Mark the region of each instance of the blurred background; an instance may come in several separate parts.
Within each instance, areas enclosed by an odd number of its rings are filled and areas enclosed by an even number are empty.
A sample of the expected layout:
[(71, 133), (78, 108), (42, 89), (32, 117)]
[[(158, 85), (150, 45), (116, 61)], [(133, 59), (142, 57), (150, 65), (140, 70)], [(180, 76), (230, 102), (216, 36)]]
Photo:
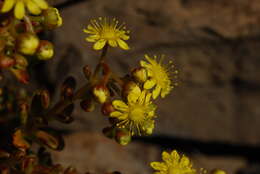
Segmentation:
[(161, 151), (176, 149), (191, 157), (195, 166), (208, 169), (219, 168), (226, 170), (230, 174), (260, 174), (260, 168), (260, 11), (260, 0), (136, 0), (58, 0), (54, 3), (60, 9), (64, 22), (63, 26), (51, 33), (46, 35), (54, 41), (56, 48), (56, 54), (53, 60), (37, 65), (34, 69), (38, 72), (34, 75), (35, 87), (46, 87), (52, 92), (53, 97), (57, 97), (58, 91), (56, 90), (67, 76), (72, 75), (77, 79), (79, 87), (85, 82), (81, 67), (87, 64), (93, 67), (97, 63), (99, 52), (93, 51), (91, 43), (84, 42), (86, 35), (82, 31), (87, 25), (90, 19), (100, 17), (115, 17), (126, 24), (127, 28), (131, 31), (129, 43), (132, 50), (110, 49), (108, 53), (108, 62), (116, 72), (123, 75), (138, 65), (144, 54), (166, 54), (166, 61), (173, 60), (180, 71), (179, 84), (166, 99), (158, 101), (159, 106), (154, 134), (149, 137), (136, 138), (129, 146), (123, 147), (102, 135), (102, 128), (108, 125), (107, 118), (101, 115), (99, 107), (92, 113), (85, 113), (79, 107), (74, 111), (75, 121), (69, 125), (59, 125), (59, 129), (65, 133), (66, 148), (61, 152), (54, 152), (55, 160), (65, 165), (73, 165), (80, 171), (88, 171), (95, 173), (118, 170), (125, 174), (149, 174), (153, 172), (149, 166), (150, 161), (160, 160)]

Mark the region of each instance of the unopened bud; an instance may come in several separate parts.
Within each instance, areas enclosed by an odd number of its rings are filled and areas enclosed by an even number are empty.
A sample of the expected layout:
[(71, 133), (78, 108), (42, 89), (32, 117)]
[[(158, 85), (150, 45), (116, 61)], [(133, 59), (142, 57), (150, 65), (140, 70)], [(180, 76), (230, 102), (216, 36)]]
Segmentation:
[(144, 133), (148, 135), (151, 135), (153, 131), (154, 127), (154, 120), (149, 120), (145, 121), (145, 122), (143, 126)]
[(61, 96), (65, 98), (71, 98), (73, 96), (75, 88), (76, 88), (76, 81), (74, 77), (70, 76), (71, 77), (66, 78), (62, 85), (61, 90)]
[(15, 76), (18, 80), (18, 81), (22, 83), (27, 84), (29, 80), (29, 75), (27, 71), (25, 70), (18, 69), (12, 68), (10, 68), (11, 71)]
[(102, 85), (96, 85), (95, 87), (94, 85), (93, 92), (92, 90), (93, 94), (98, 102), (102, 104), (102, 103), (106, 102), (106, 101), (108, 98), (110, 94), (108, 88), (106, 86)]
[(59, 13), (58, 9), (54, 8), (48, 8), (47, 10), (43, 11), (43, 13), (44, 19), (43, 24), (45, 27), (45, 28), (49, 29), (53, 29), (58, 27), (62, 25), (62, 19)]
[(94, 111), (95, 107), (95, 104), (93, 100), (91, 99), (87, 99), (80, 102), (80, 104), (81, 108), (86, 112), (90, 112)]
[(114, 107), (113, 107), (111, 102), (107, 102), (103, 103), (101, 110), (104, 115), (108, 115), (112, 112), (114, 111)]
[(47, 60), (52, 58), (54, 54), (54, 48), (52, 43), (48, 41), (44, 40), (41, 40), (38, 48), (36, 54), (38, 58), (38, 59), (43, 60)]
[(38, 140), (39, 143), (48, 147), (54, 150), (59, 150), (63, 149), (64, 145), (64, 141), (63, 141), (62, 137), (58, 136), (55, 136), (47, 132), (40, 130), (36, 132), (36, 136)]
[(215, 170), (211, 171), (211, 174), (226, 174), (226, 172), (222, 170), (218, 169), (213, 169)]
[(9, 57), (5, 55), (0, 55), (0, 68), (8, 68), (14, 65), (15, 64), (15, 60), (10, 57)]
[(10, 174), (10, 169), (9, 168), (4, 166), (0, 166), (0, 174)]
[(83, 72), (86, 78), (89, 79), (90, 79), (90, 77), (92, 73), (90, 67), (87, 65), (86, 64), (83, 68)]
[(28, 149), (30, 146), (30, 144), (26, 141), (24, 137), (25, 137), (24, 134), (21, 129), (17, 129), (13, 135), (13, 142), (14, 146), (15, 146), (20, 149)]
[(133, 77), (137, 82), (144, 83), (147, 79), (147, 72), (145, 68), (139, 67), (141, 68), (135, 68), (131, 73)]
[(50, 103), (50, 98), (49, 91), (47, 90), (42, 90), (41, 92), (40, 90), (41, 102), (42, 106), (45, 110), (46, 109), (49, 107)]
[(115, 138), (118, 143), (125, 146), (126, 145), (130, 142), (131, 142), (131, 137), (130, 132), (126, 129), (117, 129), (116, 132), (116, 136)]
[(28, 62), (26, 58), (23, 56), (19, 54), (15, 54), (14, 56), (15, 62), (15, 67), (19, 69), (24, 69), (28, 66)]
[(38, 37), (34, 34), (30, 33), (23, 33), (18, 36), (17, 43), (17, 48), (20, 53), (27, 55), (33, 55), (36, 51), (39, 45), (39, 41)]

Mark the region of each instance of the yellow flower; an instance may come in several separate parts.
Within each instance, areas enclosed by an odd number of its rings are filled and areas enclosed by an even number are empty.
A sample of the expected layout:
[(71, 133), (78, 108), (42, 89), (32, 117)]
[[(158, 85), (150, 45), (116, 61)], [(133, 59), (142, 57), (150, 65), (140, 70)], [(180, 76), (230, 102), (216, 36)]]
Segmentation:
[(43, 9), (47, 9), (48, 7), (48, 5), (46, 1), (44, 0), (4, 0), (3, 6), (2, 7), (1, 12), (4, 13), (9, 12), (14, 6), (14, 14), (17, 19), (21, 19), (24, 17), (25, 13), (25, 5), (27, 8), (30, 12), (31, 13), (35, 15), (39, 15)]
[(156, 172), (153, 173), (155, 174), (195, 174), (197, 173), (195, 169), (192, 168), (192, 164), (189, 159), (189, 158), (184, 155), (182, 156), (180, 156), (176, 150), (175, 150), (170, 153), (168, 153), (164, 151), (162, 154), (162, 158), (164, 162), (152, 162), (150, 163), (151, 167), (155, 170), (159, 170)]
[(154, 58), (152, 58), (147, 55), (145, 55), (145, 59), (146, 58), (148, 62), (144, 61), (140, 61), (141, 66), (145, 68), (146, 68), (148, 75), (149, 79), (144, 83), (144, 88), (146, 89), (150, 89), (154, 87), (155, 87), (152, 93), (153, 99), (157, 98), (160, 94), (163, 99), (167, 94), (169, 94), (175, 84), (172, 84), (171, 78), (171, 74), (175, 73), (176, 75), (177, 73), (177, 71), (172, 72), (171, 69), (173, 66), (171, 61), (170, 61), (168, 66), (162, 64), (162, 59), (163, 61), (164, 56), (161, 56), (161, 58), (158, 63), (156, 59), (157, 57), (158, 56), (154, 56)]
[(152, 94), (145, 91), (141, 91), (139, 87), (137, 87), (131, 91), (127, 97), (127, 103), (124, 102), (120, 100), (115, 100), (111, 103), (115, 109), (115, 111), (110, 113), (110, 117), (118, 118), (119, 122), (117, 124), (118, 127), (128, 129), (131, 134), (131, 135), (138, 134), (138, 135), (145, 134), (151, 134), (154, 127), (154, 122), (153, 118), (155, 117), (155, 111), (156, 107), (150, 100)]
[(130, 32), (128, 30), (127, 32), (124, 24), (122, 24), (118, 26), (118, 21), (115, 19), (111, 20), (106, 18), (101, 18), (100, 16), (99, 21), (95, 20), (91, 20), (91, 24), (88, 25), (87, 28), (83, 30), (86, 33), (90, 35), (85, 39), (89, 42), (94, 42), (96, 43), (92, 46), (95, 50), (99, 50), (103, 48), (106, 44), (108, 44), (112, 47), (116, 47), (118, 46), (125, 50), (129, 50), (129, 47), (125, 41), (123, 40), (127, 40), (130, 38), (127, 34)]

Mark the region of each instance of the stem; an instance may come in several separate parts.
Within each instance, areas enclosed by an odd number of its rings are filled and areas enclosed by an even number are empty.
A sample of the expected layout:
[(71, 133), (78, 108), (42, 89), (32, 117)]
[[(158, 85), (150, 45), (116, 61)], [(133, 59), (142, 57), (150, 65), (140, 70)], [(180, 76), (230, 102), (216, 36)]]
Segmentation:
[(104, 64), (106, 54), (108, 49), (108, 45), (106, 44), (103, 49), (100, 57), (99, 62), (95, 69), (94, 73), (90, 81), (82, 87), (75, 92), (75, 94), (72, 99), (69, 99), (61, 100), (57, 103), (47, 112), (46, 117), (55, 115), (63, 111), (67, 106), (71, 104), (77, 100), (81, 99), (84, 97), (88, 90), (90, 90), (93, 85), (95, 82), (98, 74), (101, 69), (103, 62)]
[(102, 66), (102, 63), (106, 62), (105, 61), (106, 56), (108, 48), (108, 44), (106, 44), (102, 50), (101, 56), (100, 57), (99, 62), (95, 69), (92, 79), (95, 80)]
[(26, 22), (26, 27), (27, 31), (32, 32), (30, 33), (35, 33), (34, 30), (32, 23), (29, 17), (25, 15), (24, 18), (25, 24)]

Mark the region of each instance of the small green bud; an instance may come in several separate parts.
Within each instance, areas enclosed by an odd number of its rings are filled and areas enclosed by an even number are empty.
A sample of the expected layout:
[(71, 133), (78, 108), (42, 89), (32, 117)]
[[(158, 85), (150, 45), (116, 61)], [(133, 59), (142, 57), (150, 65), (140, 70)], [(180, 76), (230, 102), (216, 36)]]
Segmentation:
[(48, 29), (53, 29), (58, 27), (62, 25), (62, 19), (59, 13), (58, 9), (54, 8), (48, 8), (47, 10), (43, 11), (43, 14), (44, 18), (43, 23), (44, 27), (46, 27)]
[(116, 132), (116, 136), (115, 138), (118, 143), (125, 146), (126, 145), (130, 142), (131, 142), (131, 137), (130, 132), (126, 129), (117, 129)]
[(36, 54), (39, 60), (47, 60), (52, 58), (54, 54), (54, 48), (52, 43), (48, 41), (44, 40), (41, 40)]
[(38, 37), (34, 34), (30, 33), (22, 33), (24, 34), (20, 34), (17, 39), (17, 48), (20, 53), (27, 55), (33, 55), (36, 51), (39, 45), (39, 41)]

